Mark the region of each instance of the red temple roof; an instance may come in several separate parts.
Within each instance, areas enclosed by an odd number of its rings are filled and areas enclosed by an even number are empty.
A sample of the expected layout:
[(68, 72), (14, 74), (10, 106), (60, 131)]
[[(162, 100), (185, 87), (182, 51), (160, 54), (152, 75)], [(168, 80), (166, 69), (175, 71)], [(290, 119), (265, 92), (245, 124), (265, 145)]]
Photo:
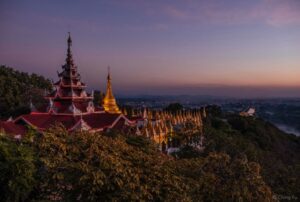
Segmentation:
[(119, 127), (119, 120), (123, 120), (122, 124), (126, 121), (129, 123), (134, 123), (127, 119), (124, 115), (120, 114), (111, 114), (103, 112), (104, 113), (94, 113), (82, 115), (72, 116), (74, 115), (61, 115), (41, 113), (42, 114), (35, 113), (31, 114), (23, 115), (17, 118), (12, 125), (12, 127), (17, 126), (24, 123), (29, 125), (41, 131), (51, 128), (57, 124), (61, 124), (68, 130), (72, 130), (78, 122), (82, 119), (87, 125), (91, 127), (91, 130), (95, 131), (104, 130), (108, 128), (114, 128), (118, 122), (118, 129)]
[(26, 133), (27, 129), (25, 126), (16, 124), (12, 121), (0, 121), (0, 127), (6, 134), (13, 135), (24, 135)]

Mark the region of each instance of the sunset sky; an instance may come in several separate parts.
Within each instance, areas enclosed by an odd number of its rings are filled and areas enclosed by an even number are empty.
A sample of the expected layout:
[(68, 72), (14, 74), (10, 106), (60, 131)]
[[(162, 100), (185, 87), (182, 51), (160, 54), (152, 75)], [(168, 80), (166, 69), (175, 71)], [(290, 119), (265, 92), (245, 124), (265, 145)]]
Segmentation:
[(104, 90), (107, 70), (107, 65), (111, 66), (114, 92), (118, 96), (148, 94), (156, 95), (173, 94), (188, 94), (226, 96), (264, 97), (281, 96), (300, 96), (300, 0), (254, 0), (248, 1), (232, 0), (65, 0), (0, 0), (0, 23), (1, 27), (0, 48), (0, 63), (10, 66), (22, 71), (39, 73), (56, 81), (57, 77), (56, 71), (60, 71), (66, 55), (66, 44), (67, 32), (71, 31), (73, 42), (73, 56), (83, 80), (92, 89)]

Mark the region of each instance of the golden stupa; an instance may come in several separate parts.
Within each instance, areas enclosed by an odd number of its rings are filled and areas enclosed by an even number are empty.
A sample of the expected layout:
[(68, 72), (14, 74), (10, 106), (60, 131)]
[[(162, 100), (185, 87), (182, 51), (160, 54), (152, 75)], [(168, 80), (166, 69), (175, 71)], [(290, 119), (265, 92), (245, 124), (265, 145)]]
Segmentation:
[(104, 109), (106, 112), (115, 114), (117, 113), (121, 113), (121, 112), (116, 102), (116, 100), (113, 94), (112, 90), (111, 81), (110, 72), (110, 68), (108, 67), (107, 85), (106, 93), (104, 98), (103, 101), (103, 105)]

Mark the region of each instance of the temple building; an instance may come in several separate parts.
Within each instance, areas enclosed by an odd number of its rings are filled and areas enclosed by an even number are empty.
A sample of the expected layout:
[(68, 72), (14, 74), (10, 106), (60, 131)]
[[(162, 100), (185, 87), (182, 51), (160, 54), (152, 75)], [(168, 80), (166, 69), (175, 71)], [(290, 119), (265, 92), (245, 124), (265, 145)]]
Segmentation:
[(86, 92), (86, 84), (82, 82), (78, 69), (74, 62), (71, 50), (72, 42), (70, 34), (67, 40), (67, 55), (65, 63), (62, 67), (62, 71), (58, 73), (59, 80), (53, 84), (54, 90), (44, 97), (48, 103), (45, 107), (37, 109), (31, 102), (30, 107), (32, 112), (29, 114), (22, 115), (13, 120), (11, 119), (0, 123), (0, 128), (2, 131), (16, 135), (22, 135), (27, 132), (28, 125), (41, 133), (56, 124), (62, 124), (68, 131), (85, 130), (93, 132), (102, 131), (114, 128), (125, 128), (123, 127), (134, 125), (135, 123), (122, 114), (117, 106), (116, 101), (113, 95), (112, 89), (110, 72), (108, 73), (107, 80), (107, 91), (103, 103), (103, 107), (95, 107), (93, 101), (93, 93), (90, 94)]
[(107, 85), (106, 93), (104, 98), (103, 101), (103, 106), (105, 111), (109, 113), (115, 114), (119, 114), (122, 112), (118, 109), (120, 108), (117, 106), (116, 100), (113, 94), (112, 89), (111, 80), (110, 71), (110, 67), (108, 67)]
[(241, 112), (240, 111), (240, 116), (249, 117), (254, 117), (256, 112), (255, 108), (253, 107), (248, 107), (248, 108), (244, 110)]
[(146, 110), (145, 108), (143, 112), (139, 111), (135, 114), (133, 113), (136, 118), (136, 130), (135, 134), (139, 136), (144, 136), (149, 138), (153, 140), (157, 143), (161, 151), (169, 153), (173, 149), (179, 147), (181, 143), (176, 140), (175, 135), (181, 133), (186, 133), (186, 137), (190, 134), (198, 134), (200, 139), (194, 140), (188, 140), (189, 144), (200, 149), (203, 149), (203, 116), (206, 116), (206, 111), (204, 107), (202, 110), (191, 110), (179, 111), (175, 114), (166, 111), (150, 110)]

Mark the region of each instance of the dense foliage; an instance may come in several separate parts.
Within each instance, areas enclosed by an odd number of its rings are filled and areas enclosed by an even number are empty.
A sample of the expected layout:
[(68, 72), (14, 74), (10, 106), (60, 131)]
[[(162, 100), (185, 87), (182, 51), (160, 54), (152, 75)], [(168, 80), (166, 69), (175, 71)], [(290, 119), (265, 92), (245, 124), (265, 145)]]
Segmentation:
[[(250, 162), (245, 158), (232, 158), (224, 153), (210, 153), (201, 157), (186, 159), (176, 159), (161, 153), (153, 142), (142, 137), (128, 137), (118, 134), (105, 134), (80, 132), (69, 135), (65, 129), (57, 126), (41, 136), (36, 135), (33, 142), (24, 140), (18, 142), (2, 137), (1, 142), (11, 142), (2, 146), (1, 153), (6, 150), (26, 147), (31, 151), (24, 158), (21, 165), (27, 165), (26, 171), (20, 170), (17, 177), (24, 181), (17, 181), (9, 193), (1, 197), (3, 201), (10, 201), (11, 194), (23, 188), (24, 192), (14, 201), (22, 201), (26, 195), (28, 200), (45, 201), (51, 200), (74, 201), (188, 201), (238, 201), (242, 200), (249, 201), (272, 201), (272, 193), (270, 189), (264, 182), (260, 175), (260, 166), (256, 163)], [(16, 174), (8, 171), (7, 165), (13, 165), (14, 161), (1, 159), (1, 169), (6, 175), (6, 179), (14, 179)], [(18, 153), (12, 151), (11, 156), (20, 157)], [(1, 187), (8, 182), (1, 180)], [(24, 183), (31, 185), (24, 188)]]
[(270, 123), (258, 118), (250, 117), (241, 117), (237, 115), (227, 114), (219, 114), (219, 116), (210, 116), (206, 121), (205, 127), (206, 143), (206, 147), (204, 153), (201, 155), (206, 155), (211, 152), (224, 152), (228, 154), (233, 158), (238, 157), (240, 158), (244, 156), (248, 158), (248, 160), (258, 162), (262, 168), (262, 175), (267, 184), (271, 186), (273, 192), (281, 196), (287, 196), (300, 198), (300, 194), (299, 190), (300, 184), (300, 138), (293, 135), (286, 134), (278, 129)]
[(21, 114), (28, 113), (29, 111), (29, 103), (31, 99), (33, 103), (39, 105), (43, 101), (42, 97), (45, 90), (51, 90), (51, 82), (43, 77), (36, 74), (30, 74), (22, 72), (17, 71), (11, 68), (4, 66), (0, 66), (0, 118), (6, 118), (10, 116), (17, 116)]
[(26, 143), (22, 143), (16, 142), (4, 136), (0, 136), (0, 195), (1, 193), (0, 201), (23, 201), (27, 199), (33, 188), (35, 184), (35, 172), (36, 174), (35, 155), (32, 147)]

